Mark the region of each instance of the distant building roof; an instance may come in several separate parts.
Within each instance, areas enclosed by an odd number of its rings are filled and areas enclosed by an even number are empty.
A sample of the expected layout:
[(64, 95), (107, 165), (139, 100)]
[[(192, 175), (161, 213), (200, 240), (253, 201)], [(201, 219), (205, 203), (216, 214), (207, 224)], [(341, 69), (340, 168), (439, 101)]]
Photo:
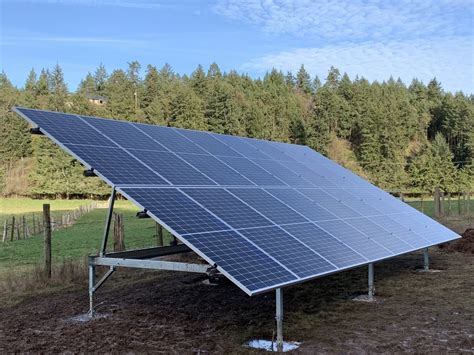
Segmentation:
[(92, 100), (96, 100), (106, 102), (108, 100), (107, 97), (98, 95), (86, 95), (87, 99)]

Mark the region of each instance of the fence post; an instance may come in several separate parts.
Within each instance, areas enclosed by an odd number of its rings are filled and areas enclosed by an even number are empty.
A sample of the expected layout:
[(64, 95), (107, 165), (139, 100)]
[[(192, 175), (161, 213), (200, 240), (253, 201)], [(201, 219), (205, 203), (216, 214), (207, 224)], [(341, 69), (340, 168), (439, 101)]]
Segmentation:
[(51, 261), (51, 226), (50, 205), (48, 204), (43, 204), (43, 213), (44, 235), (44, 258), (45, 274), (47, 278), (51, 278), (51, 266), (52, 268)]
[(10, 240), (12, 241), (14, 240), (15, 224), (15, 216), (12, 216), (12, 223), (11, 236)]
[(26, 239), (27, 237), (26, 225), (26, 221), (25, 216), (22, 216), (22, 220), (23, 232), (23, 239)]
[(8, 224), (7, 219), (5, 219), (4, 224), (3, 234), (2, 239), (3, 244), (6, 240), (8, 231)]
[(440, 191), (438, 186), (436, 186), (434, 192), (434, 212), (436, 218), (440, 217)]
[(32, 217), (33, 223), (32, 221), (33, 227), (33, 235), (36, 235), (36, 226), (35, 215), (33, 212)]
[(447, 216), (451, 216), (451, 193), (448, 193), (448, 205)]
[(158, 223), (156, 223), (155, 226), (156, 230), (157, 242), (158, 246), (162, 246), (164, 245), (163, 236), (163, 230), (162, 226)]
[(424, 204), (423, 193), (421, 193), (420, 198), (420, 209), (423, 214), (424, 212)]
[(114, 223), (114, 246), (113, 244), (114, 251), (121, 251), (125, 250), (124, 236), (124, 232), (123, 215), (117, 213), (113, 213)]
[(443, 191), (440, 191), (440, 200), (439, 209), (440, 217), (444, 217), (445, 213), (444, 212), (444, 204), (445, 200), (444, 193)]

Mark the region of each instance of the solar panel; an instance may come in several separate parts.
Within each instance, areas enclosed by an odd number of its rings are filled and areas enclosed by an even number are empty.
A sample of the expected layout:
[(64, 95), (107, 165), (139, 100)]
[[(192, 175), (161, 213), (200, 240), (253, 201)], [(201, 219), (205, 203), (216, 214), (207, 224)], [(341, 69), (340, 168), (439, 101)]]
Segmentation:
[(213, 265), (249, 295), (256, 294), (352, 267), (366, 264), (411, 251), (458, 238), (457, 234), (309, 148), (302, 146), (195, 131), (23, 108), (15, 108), (16, 112), (76, 158), (130, 200), (148, 211), (151, 216), (208, 262)]

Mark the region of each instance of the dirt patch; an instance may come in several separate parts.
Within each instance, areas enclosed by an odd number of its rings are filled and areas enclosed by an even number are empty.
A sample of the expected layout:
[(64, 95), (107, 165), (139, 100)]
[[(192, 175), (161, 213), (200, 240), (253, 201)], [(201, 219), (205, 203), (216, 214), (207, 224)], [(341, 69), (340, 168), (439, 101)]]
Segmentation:
[[(16, 305), (0, 307), (0, 353), (13, 352), (106, 352), (203, 354), (208, 353), (261, 353), (241, 346), (250, 339), (272, 339), (275, 330), (274, 317), (275, 310), (274, 292), (249, 298), (231, 283), (211, 287), (204, 284), (196, 275), (170, 272), (140, 272), (119, 270), (97, 293), (95, 301), (101, 314), (107, 315), (87, 322), (70, 321), (73, 317), (85, 314), (88, 308), (87, 284), (80, 285), (79, 292), (72, 290), (36, 295)], [(367, 289), (367, 268), (363, 267), (284, 289), (284, 340), (303, 342), (297, 352), (312, 354), (316, 352), (331, 353), (415, 352), (420, 353), (474, 352), (474, 308), (472, 275), (474, 271), (474, 261), (471, 255), (433, 250), (430, 254), (431, 267), (444, 270), (437, 274), (422, 274), (414, 271), (424, 262), (421, 252), (406, 255), (375, 264), (375, 282), (378, 296), (384, 299), (383, 303), (358, 303), (350, 301), (350, 295), (366, 293)]]
[(452, 242), (445, 245), (443, 248), (449, 251), (453, 251), (465, 253), (470, 254), (474, 254), (474, 228), (469, 228), (462, 234), (462, 238)]

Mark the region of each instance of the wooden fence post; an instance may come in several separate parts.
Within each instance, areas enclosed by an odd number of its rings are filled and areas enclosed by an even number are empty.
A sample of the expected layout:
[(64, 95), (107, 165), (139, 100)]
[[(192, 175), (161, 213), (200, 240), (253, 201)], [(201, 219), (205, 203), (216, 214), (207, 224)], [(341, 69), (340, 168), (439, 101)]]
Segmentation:
[(26, 223), (26, 219), (24, 215), (23, 214), (22, 218), (23, 238), (24, 239), (28, 238), (27, 237)]
[(445, 208), (444, 207), (445, 200), (444, 193), (443, 191), (440, 191), (440, 195), (439, 210), (440, 217), (444, 217), (445, 213), (444, 212)]
[(32, 221), (33, 229), (33, 235), (36, 235), (36, 224), (35, 215), (33, 212), (32, 217), (32, 219), (33, 223)]
[(3, 234), (2, 239), (3, 244), (6, 240), (8, 231), (8, 223), (7, 219), (5, 219), (4, 224)]
[(421, 193), (420, 198), (420, 208), (421, 212), (425, 213), (424, 212), (424, 204), (423, 193)]
[(12, 216), (12, 223), (11, 236), (10, 241), (13, 241), (14, 240), (15, 226), (15, 216)]
[(125, 250), (124, 236), (124, 232), (123, 215), (121, 214), (115, 213), (113, 214), (114, 220), (114, 246), (113, 244), (114, 251), (121, 251)]
[(451, 216), (451, 193), (448, 193), (448, 205), (447, 216)]
[(158, 223), (156, 223), (155, 226), (156, 230), (157, 242), (158, 246), (162, 246), (164, 245), (163, 234), (163, 230), (162, 226)]
[(435, 217), (440, 217), (440, 191), (438, 186), (436, 186), (434, 192), (434, 213)]
[(44, 258), (45, 274), (47, 278), (51, 278), (51, 270), (52, 266), (51, 263), (52, 259), (51, 246), (51, 226), (50, 205), (48, 204), (43, 204), (43, 213), (44, 235)]

